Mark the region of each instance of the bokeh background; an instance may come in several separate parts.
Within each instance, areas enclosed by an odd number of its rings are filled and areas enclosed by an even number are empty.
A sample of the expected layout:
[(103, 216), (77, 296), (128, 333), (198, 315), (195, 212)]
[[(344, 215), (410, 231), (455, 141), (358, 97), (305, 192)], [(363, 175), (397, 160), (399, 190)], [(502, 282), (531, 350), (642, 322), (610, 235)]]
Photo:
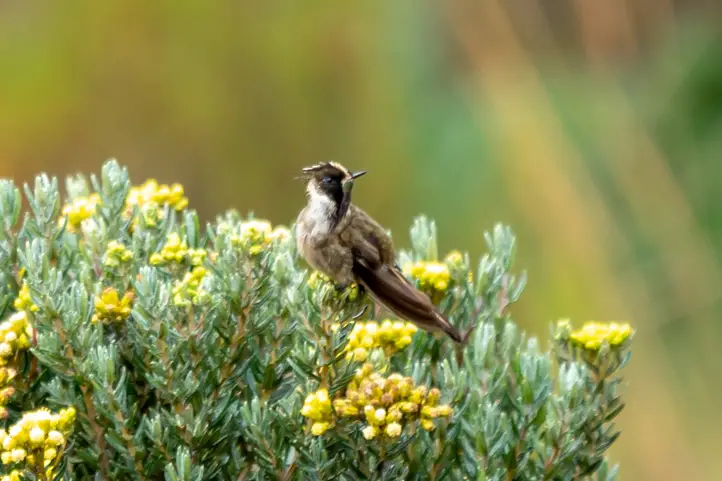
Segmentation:
[(414, 216), (423, 212), (438, 220), (442, 251), (461, 247), (477, 260), (484, 250), (483, 233), (499, 221), (512, 225), (519, 239), (518, 265), (528, 270), (530, 282), (514, 316), (526, 329), (546, 340), (549, 323), (563, 316), (575, 320), (631, 320), (638, 330), (633, 360), (627, 370), (628, 407), (619, 420), (624, 433), (611, 452), (626, 480), (709, 480), (722, 478), (720, 402), (722, 391), (722, 300), (722, 3), (684, 0), (453, 0), (437, 2), (413, 0), (285, 1), (149, 1), (5, 0), (0, 3), (0, 176), (26, 182), (41, 170), (62, 177), (75, 172), (97, 172), (103, 160), (114, 157), (129, 167), (133, 179), (183, 183), (194, 207), (207, 219), (228, 208), (251, 211), (276, 223), (291, 223), (303, 202), (303, 187), (293, 179), (300, 167), (330, 158), (370, 172), (354, 190), (357, 201), (392, 230), (397, 243), (408, 246), (408, 228)]

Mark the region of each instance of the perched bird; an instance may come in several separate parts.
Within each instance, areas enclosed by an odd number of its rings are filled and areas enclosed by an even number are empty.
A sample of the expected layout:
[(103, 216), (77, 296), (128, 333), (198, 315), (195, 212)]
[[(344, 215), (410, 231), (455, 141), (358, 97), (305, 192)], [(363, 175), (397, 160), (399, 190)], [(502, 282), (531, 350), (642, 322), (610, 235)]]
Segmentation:
[(355, 180), (364, 175), (365, 171), (353, 173), (340, 164), (333, 162), (325, 162), (303, 169), (303, 178), (307, 183), (306, 194), (308, 203), (298, 216), (296, 223), (297, 248), (310, 266), (326, 275), (336, 283), (337, 289), (343, 289), (354, 281), (378, 303), (396, 315), (417, 325), (427, 331), (442, 331), (457, 343), (465, 343), (467, 335), (463, 336), (439, 311), (427, 296), (408, 281), (397, 266), (395, 250), (391, 239), (382, 226), (351, 202), (351, 193)]

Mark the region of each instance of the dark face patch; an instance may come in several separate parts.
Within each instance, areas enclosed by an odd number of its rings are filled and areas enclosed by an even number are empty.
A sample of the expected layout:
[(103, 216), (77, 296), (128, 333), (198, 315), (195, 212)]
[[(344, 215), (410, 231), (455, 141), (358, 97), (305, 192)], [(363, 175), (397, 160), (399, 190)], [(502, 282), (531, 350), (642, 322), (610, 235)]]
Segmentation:
[(332, 162), (327, 162), (303, 170), (309, 178), (314, 179), (320, 191), (334, 201), (336, 208), (333, 215), (333, 223), (336, 224), (346, 213), (350, 205), (351, 191), (344, 192), (343, 186), (345, 181), (351, 180), (351, 173), (342, 166)]
[(314, 175), (320, 190), (333, 200), (339, 206), (342, 202), (344, 196), (342, 182), (346, 176), (346, 173), (332, 166), (327, 166), (314, 173)]

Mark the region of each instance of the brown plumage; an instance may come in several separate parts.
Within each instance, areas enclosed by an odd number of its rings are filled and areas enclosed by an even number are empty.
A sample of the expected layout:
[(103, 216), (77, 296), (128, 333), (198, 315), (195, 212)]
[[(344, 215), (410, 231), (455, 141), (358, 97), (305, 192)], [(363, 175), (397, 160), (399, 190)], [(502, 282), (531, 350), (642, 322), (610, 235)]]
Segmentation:
[(312, 267), (333, 279), (341, 288), (355, 281), (366, 290), (375, 301), (399, 317), (414, 323), (426, 331), (442, 331), (457, 343), (464, 343), (469, 334), (463, 336), (439, 311), (425, 294), (420, 291), (406, 279), (395, 264), (396, 256), (392, 241), (382, 226), (351, 202), (351, 192), (354, 180), (366, 172), (353, 174), (340, 164), (327, 162), (304, 169), (304, 175), (307, 182), (307, 205), (299, 214), (296, 225), (298, 250)]

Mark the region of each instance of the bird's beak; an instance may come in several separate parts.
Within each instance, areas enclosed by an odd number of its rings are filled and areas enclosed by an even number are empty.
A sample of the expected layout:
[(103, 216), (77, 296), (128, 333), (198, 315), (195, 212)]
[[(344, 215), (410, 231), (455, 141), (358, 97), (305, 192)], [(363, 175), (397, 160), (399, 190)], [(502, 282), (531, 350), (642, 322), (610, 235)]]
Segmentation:
[(362, 176), (368, 172), (366, 171), (361, 171), (351, 175), (342, 185), (344, 193), (349, 193), (351, 190), (353, 186), (354, 181), (358, 178)]

